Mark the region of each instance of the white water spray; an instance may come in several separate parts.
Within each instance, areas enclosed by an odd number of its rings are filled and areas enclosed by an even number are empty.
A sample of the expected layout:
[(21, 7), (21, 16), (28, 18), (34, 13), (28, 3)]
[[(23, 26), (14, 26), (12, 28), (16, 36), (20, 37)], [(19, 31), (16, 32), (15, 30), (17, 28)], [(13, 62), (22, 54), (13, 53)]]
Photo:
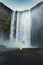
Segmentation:
[(10, 39), (13, 40), (14, 38), (14, 26), (15, 16), (15, 12), (13, 12), (11, 19), (11, 23), (10, 34)]
[(22, 44), (22, 46), (28, 48), (26, 47), (31, 47), (30, 34), (31, 36), (31, 15), (30, 11), (25, 11), (27, 12), (22, 12), (22, 14), (20, 13), (18, 13), (17, 20), (17, 24), (16, 37), (16, 42), (20, 44), (18, 45)]
[[(21, 12), (23, 13), (19, 12), (17, 14), (17, 19), (16, 23), (17, 21), (16, 30), (16, 40), (14, 40), (14, 35), (13, 37), (14, 33), (14, 26), (15, 16), (15, 12), (12, 14), (11, 25), (10, 37), (10, 41), (9, 46), (12, 47), (18, 48), (22, 43), (22, 47), (25, 48), (32, 48), (31, 43), (31, 14), (30, 10), (28, 11), (23, 12), (25, 11)], [(34, 47), (33, 46), (33, 48), (34, 48)]]
[(16, 43), (18, 44), (19, 32), (19, 19), (20, 21), (19, 17), (20, 15), (18, 11), (17, 16), (17, 21), (16, 32)]
[(29, 13), (28, 11), (25, 19), (26, 23), (26, 44), (28, 48), (30, 47), (31, 49), (31, 13), (29, 9)]
[(31, 32), (31, 12), (29, 11), (27, 11), (23, 14), (22, 19), (22, 24), (23, 26), (22, 31), (25, 31), (23, 32), (23, 36), (22, 40), (24, 43), (26, 48), (29, 47), (31, 47), (31, 42), (30, 38)]

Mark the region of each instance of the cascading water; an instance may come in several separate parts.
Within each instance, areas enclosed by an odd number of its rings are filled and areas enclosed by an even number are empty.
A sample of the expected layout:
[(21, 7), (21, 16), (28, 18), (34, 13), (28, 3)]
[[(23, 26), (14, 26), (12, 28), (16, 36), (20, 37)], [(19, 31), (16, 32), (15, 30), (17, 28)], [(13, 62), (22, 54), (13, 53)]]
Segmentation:
[(20, 12), (18, 13), (17, 20), (17, 25), (16, 38), (16, 42), (20, 44), (18, 45), (22, 44), (23, 47), (27, 47), (26, 48), (31, 46), (30, 42), (31, 44), (30, 40), (31, 30), (31, 15), (30, 11), (25, 11), (27, 12), (23, 11), (22, 13)]
[(11, 26), (10, 37), (10, 41), (9, 46), (11, 47), (18, 48), (22, 43), (22, 47), (25, 48), (32, 48), (31, 43), (31, 37), (30, 39), (31, 35), (31, 14), (30, 10), (28, 11), (17, 12), (16, 16), (17, 14), (17, 18), (16, 23), (17, 21), (16, 30), (16, 40), (14, 40), (14, 35), (13, 37), (14, 31), (14, 26), (15, 16), (15, 12), (13, 12), (11, 22)]
[(15, 16), (15, 12), (12, 13), (11, 23), (10, 34), (10, 39), (13, 40), (14, 38), (14, 24)]
[(20, 22), (19, 19), (20, 21), (20, 13), (18, 11), (17, 16), (17, 21), (16, 32), (16, 43), (18, 43), (19, 39), (19, 37), (20, 25), (19, 26)]
[(21, 16), (22, 16), (21, 12), (18, 12), (17, 17), (17, 24), (16, 35), (16, 43), (19, 43), (21, 40), (21, 34), (22, 36), (21, 31)]
[(31, 14), (30, 10), (29, 10), (26, 15), (25, 17), (26, 25), (26, 45), (27, 47), (31, 47)]
[(31, 15), (30, 11), (26, 11), (22, 17), (23, 24), (24, 28), (23, 40), (26, 48), (29, 47), (31, 47), (30, 37), (31, 33), (30, 30), (31, 32)]
[(15, 25), (14, 27), (15, 19), (16, 15), (15, 17), (16, 12), (13, 12), (12, 14), (11, 21), (10, 32), (10, 38), (8, 46), (10, 48), (17, 48), (17, 47), (14, 36), (14, 31)]

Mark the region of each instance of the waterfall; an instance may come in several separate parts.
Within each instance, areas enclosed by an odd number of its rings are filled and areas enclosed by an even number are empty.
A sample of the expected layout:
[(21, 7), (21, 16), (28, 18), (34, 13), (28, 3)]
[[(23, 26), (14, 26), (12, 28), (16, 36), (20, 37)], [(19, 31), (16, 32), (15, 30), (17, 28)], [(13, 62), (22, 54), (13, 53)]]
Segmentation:
[[(31, 43), (31, 14), (30, 10), (28, 11), (21, 11), (23, 12), (19, 11), (18, 11), (16, 15), (17, 15), (17, 19), (16, 20), (15, 17), (15, 12), (13, 12), (11, 20), (11, 24), (10, 35), (10, 39), (9, 46), (12, 47), (18, 48), (22, 43), (22, 47), (25, 48), (32, 48)], [(15, 19), (17, 23), (16, 26), (16, 40), (14, 40), (14, 27)], [(33, 46), (33, 48), (34, 48), (34, 47)]]
[(23, 47), (27, 47), (26, 48), (31, 46), (31, 42), (30, 38), (31, 32), (31, 12), (29, 11), (22, 11), (22, 13), (20, 12), (18, 12), (17, 19), (17, 23), (16, 36), (16, 44), (17, 42), (20, 46), (21, 43)]
[(22, 40), (25, 45), (26, 49), (27, 47), (31, 47), (31, 42), (30, 38), (31, 34), (31, 14), (30, 10), (25, 12), (24, 12), (22, 16), (22, 17), (21, 21), (22, 19), (21, 23), (22, 21), (22, 26), (23, 36)]
[(27, 12), (25, 20), (26, 22), (26, 43), (27, 47), (31, 47), (31, 13), (29, 9), (29, 12)]
[(16, 34), (16, 43), (19, 43), (21, 38), (21, 33), (20, 35), (21, 31), (21, 14), (22, 13), (18, 12), (17, 17), (17, 23)]
[(10, 39), (13, 40), (14, 38), (14, 24), (15, 16), (15, 12), (12, 13), (11, 21), (10, 32)]
[(19, 11), (17, 14), (17, 21), (16, 32), (16, 43), (18, 43), (18, 37), (19, 31), (18, 30), (19, 26), (18, 28), (19, 22)]

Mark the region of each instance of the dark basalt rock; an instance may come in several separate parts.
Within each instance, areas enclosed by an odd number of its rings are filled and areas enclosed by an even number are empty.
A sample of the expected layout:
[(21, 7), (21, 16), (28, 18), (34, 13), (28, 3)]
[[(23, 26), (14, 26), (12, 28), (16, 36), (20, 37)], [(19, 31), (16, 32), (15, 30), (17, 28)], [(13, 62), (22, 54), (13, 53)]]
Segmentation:
[(42, 1), (36, 5), (30, 9), (32, 10), (30, 11), (32, 11), (41, 7), (43, 7), (43, 1)]
[(32, 23), (31, 30), (31, 45), (35, 45), (38, 46), (43, 47), (43, 1), (41, 2), (31, 9), (31, 19)]
[(11, 17), (13, 11), (2, 3), (0, 1), (0, 38), (3, 37), (5, 39), (9, 38), (10, 31), (10, 27)]
[(17, 49), (13, 50), (15, 49), (7, 51), (0, 54), (0, 65), (43, 65), (43, 49), (40, 48), (39, 50), (38, 48), (36, 49), (32, 48), (34, 49), (30, 48), (32, 49), (27, 48), (26, 50), (26, 48), (24, 49), (21, 51), (20, 51)]

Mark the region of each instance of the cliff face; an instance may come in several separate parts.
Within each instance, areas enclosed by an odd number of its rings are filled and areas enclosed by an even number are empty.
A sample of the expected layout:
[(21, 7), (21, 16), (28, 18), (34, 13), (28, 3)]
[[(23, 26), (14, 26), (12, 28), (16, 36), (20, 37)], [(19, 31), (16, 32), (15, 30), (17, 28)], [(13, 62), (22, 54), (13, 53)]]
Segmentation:
[(31, 15), (32, 23), (31, 36), (31, 44), (34, 45), (43, 46), (43, 2), (40, 3), (36, 5), (36, 6), (31, 9)]
[[(43, 2), (40, 3), (38, 4), (34, 7), (31, 9), (31, 21), (32, 21), (32, 26), (31, 26), (32, 28), (31, 28), (31, 45), (36, 45), (36, 46), (38, 45), (38, 46), (43, 46)], [(11, 23), (12, 12), (13, 12), (11, 9), (6, 6), (3, 3), (0, 2), (0, 38), (3, 37), (3, 39), (9, 39), (9, 35), (10, 35), (10, 23)], [(15, 18), (14, 18), (15, 20), (14, 20), (14, 38), (16, 38), (16, 27), (18, 26), (16, 24), (17, 24), (17, 13), (18, 13), (18, 11), (15, 12)], [(26, 11), (26, 10), (25, 10)], [(28, 11), (28, 10), (27, 10)], [(20, 19), (20, 18), (19, 18)], [(20, 23), (19, 23), (20, 24)], [(1, 39), (0, 40), (1, 40)]]
[(5, 39), (9, 38), (10, 29), (10, 25), (11, 19), (12, 10), (6, 6), (2, 3), (0, 1), (0, 39), (2, 36), (4, 40)]

